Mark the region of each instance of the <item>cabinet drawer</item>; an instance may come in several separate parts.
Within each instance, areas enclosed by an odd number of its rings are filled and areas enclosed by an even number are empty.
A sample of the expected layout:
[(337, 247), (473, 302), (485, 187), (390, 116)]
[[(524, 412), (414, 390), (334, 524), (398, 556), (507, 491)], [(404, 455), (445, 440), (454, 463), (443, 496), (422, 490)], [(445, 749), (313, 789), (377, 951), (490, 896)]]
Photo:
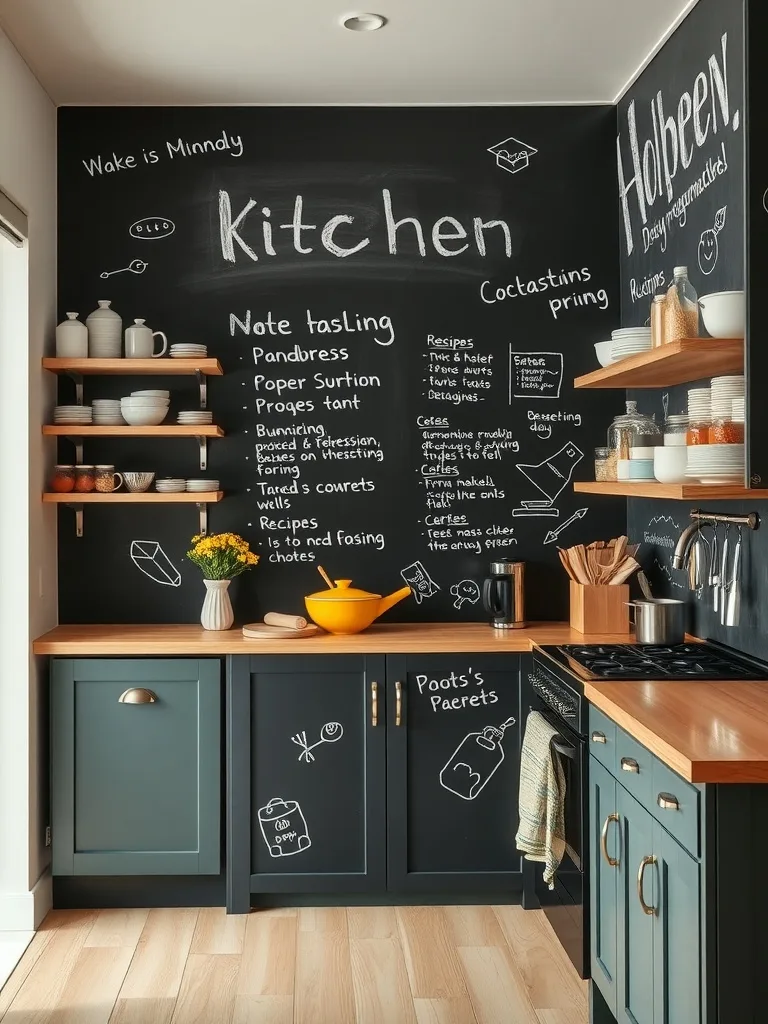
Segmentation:
[(615, 751), (615, 777), (641, 804), (648, 807), (653, 797), (652, 769), (654, 758), (650, 752), (620, 728), (616, 726)]
[(612, 773), (616, 773), (616, 739), (617, 727), (613, 721), (596, 708), (590, 705), (589, 712), (589, 752), (596, 758)]
[[(700, 815), (700, 792), (654, 756), (652, 771), (652, 792), (649, 808), (661, 825), (695, 856), (699, 857)], [(660, 800), (668, 802), (671, 806), (661, 806)]]

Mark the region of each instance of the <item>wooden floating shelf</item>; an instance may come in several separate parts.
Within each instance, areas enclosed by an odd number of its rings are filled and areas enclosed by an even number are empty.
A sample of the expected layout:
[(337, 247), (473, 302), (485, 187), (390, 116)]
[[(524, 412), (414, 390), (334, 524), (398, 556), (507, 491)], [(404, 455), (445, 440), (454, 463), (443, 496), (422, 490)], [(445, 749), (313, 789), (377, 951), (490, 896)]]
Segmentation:
[(577, 493), (592, 494), (596, 495), (679, 500), (768, 500), (768, 489), (749, 488), (742, 485), (664, 484), (652, 481), (642, 482), (588, 482), (575, 482), (573, 490)]
[(214, 424), (138, 426), (125, 425), (109, 426), (72, 424), (68, 425), (44, 425), (42, 431), (45, 436), (112, 437), (222, 437), (226, 434), (222, 428)]
[(744, 372), (744, 350), (745, 344), (743, 339), (718, 339), (699, 338), (679, 340), (627, 358), (574, 379), (574, 387), (578, 389), (597, 388), (660, 388), (726, 374), (740, 374)]
[(222, 500), (224, 496), (224, 491), (206, 492), (187, 492), (169, 493), (147, 492), (122, 492), (99, 493), (93, 492), (83, 493), (73, 491), (64, 493), (52, 492), (44, 492), (43, 497), (43, 503), (68, 504), (73, 505), (101, 503), (105, 504), (132, 503), (182, 503), (205, 504), (216, 503)]
[(163, 375), (174, 376), (202, 374), (208, 376), (223, 376), (223, 370), (218, 360), (213, 358), (164, 358), (131, 359), (119, 358), (109, 359), (87, 358), (72, 359), (47, 357), (42, 360), (43, 368), (55, 373), (68, 373), (84, 375)]

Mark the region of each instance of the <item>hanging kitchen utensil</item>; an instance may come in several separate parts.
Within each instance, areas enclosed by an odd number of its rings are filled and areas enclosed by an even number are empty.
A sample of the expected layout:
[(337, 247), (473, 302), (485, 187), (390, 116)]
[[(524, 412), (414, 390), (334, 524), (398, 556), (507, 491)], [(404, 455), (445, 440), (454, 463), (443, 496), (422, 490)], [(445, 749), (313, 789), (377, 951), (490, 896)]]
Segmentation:
[(741, 526), (739, 526), (738, 537), (734, 553), (733, 562), (727, 587), (727, 592), (725, 616), (725, 625), (731, 627), (739, 626), (740, 617), (741, 597), (741, 566), (743, 535)]
[(719, 613), (720, 596), (719, 581), (720, 583), (719, 568), (719, 528), (718, 524), (714, 524), (708, 584), (712, 591), (713, 599), (713, 612)]
[(710, 555), (709, 546), (699, 526), (688, 553), (688, 567), (689, 589), (696, 594), (697, 599), (700, 599), (708, 577), (707, 572)]
[(718, 584), (720, 617), (721, 624), (725, 625), (727, 605), (727, 590), (728, 572), (730, 523), (726, 524), (725, 534), (723, 542), (719, 580)]

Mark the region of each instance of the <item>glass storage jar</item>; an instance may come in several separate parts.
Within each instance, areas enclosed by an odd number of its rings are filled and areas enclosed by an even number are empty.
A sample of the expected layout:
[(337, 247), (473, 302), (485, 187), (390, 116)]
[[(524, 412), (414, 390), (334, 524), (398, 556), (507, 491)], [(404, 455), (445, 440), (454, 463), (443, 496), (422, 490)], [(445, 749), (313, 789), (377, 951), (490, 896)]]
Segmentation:
[(711, 419), (697, 419), (689, 422), (687, 433), (687, 446), (700, 445), (705, 445), (710, 443), (709, 437), (711, 424)]
[(735, 420), (723, 418), (718, 418), (714, 420), (709, 428), (709, 444), (743, 444), (745, 436), (745, 427), (743, 422), (739, 422)]
[(609, 469), (609, 459), (610, 451), (608, 447), (597, 447), (595, 450), (595, 480), (599, 482), (606, 482), (612, 478), (608, 475)]
[[(608, 446), (611, 458), (615, 454), (616, 459), (629, 459), (631, 447), (638, 447), (639, 440), (645, 436), (652, 438), (656, 437), (661, 438), (662, 430), (653, 418), (638, 412), (636, 401), (626, 401), (626, 413), (616, 417), (608, 429)], [(647, 439), (642, 443), (649, 444)]]
[(664, 429), (664, 446), (683, 446), (687, 444), (687, 434), (689, 422), (689, 418), (687, 414), (671, 414), (666, 417)]
[(665, 343), (665, 324), (666, 294), (659, 294), (654, 296), (652, 301), (650, 315), (651, 337), (651, 345), (653, 349), (660, 346)]
[(65, 493), (73, 491), (75, 482), (75, 470), (73, 465), (56, 465), (51, 480), (51, 487), (52, 491), (60, 493)]
[(664, 307), (664, 343), (676, 341), (685, 338), (697, 338), (699, 334), (699, 316), (697, 295), (689, 280), (687, 267), (679, 266), (674, 268), (674, 282), (667, 292)]

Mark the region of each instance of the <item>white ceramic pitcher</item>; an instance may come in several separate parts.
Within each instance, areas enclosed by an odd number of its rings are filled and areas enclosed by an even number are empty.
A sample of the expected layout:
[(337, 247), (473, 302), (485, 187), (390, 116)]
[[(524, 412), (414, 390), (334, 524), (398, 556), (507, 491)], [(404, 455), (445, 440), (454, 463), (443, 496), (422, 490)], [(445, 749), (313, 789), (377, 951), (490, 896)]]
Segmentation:
[[(165, 334), (160, 331), (153, 332), (145, 323), (145, 319), (135, 319), (134, 324), (125, 330), (125, 358), (159, 358), (166, 353), (168, 343)], [(162, 337), (163, 345), (159, 352), (154, 352), (154, 337)]]

